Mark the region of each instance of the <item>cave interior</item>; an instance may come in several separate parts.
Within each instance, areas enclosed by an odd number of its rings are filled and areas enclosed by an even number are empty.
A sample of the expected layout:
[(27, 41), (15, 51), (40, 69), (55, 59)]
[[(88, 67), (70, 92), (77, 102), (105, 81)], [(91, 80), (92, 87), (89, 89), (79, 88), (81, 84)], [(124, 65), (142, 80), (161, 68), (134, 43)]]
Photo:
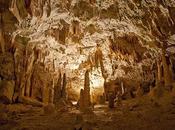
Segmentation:
[(0, 0), (0, 130), (174, 130), (175, 126), (175, 0), (102, 0)]

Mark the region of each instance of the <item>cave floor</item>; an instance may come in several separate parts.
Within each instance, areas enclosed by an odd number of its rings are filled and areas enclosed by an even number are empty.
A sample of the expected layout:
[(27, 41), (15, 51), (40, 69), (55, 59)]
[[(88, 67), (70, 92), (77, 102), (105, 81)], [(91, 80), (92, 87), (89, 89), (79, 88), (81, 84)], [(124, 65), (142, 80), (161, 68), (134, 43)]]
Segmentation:
[(3, 114), (1, 110), (0, 123), (0, 130), (174, 130), (175, 126), (175, 100), (171, 98), (171, 101), (168, 97), (161, 99), (157, 102), (154, 100), (150, 100), (146, 97), (140, 99), (134, 99), (123, 101), (121, 106), (117, 106), (113, 109), (108, 109), (107, 104), (101, 105), (96, 105), (92, 113), (82, 113), (75, 109), (77, 108), (70, 108), (66, 110), (64, 109), (58, 110), (53, 114), (44, 114), (43, 108), (34, 107), (27, 105), (17, 104), (4, 106), (0, 105), (5, 109)]

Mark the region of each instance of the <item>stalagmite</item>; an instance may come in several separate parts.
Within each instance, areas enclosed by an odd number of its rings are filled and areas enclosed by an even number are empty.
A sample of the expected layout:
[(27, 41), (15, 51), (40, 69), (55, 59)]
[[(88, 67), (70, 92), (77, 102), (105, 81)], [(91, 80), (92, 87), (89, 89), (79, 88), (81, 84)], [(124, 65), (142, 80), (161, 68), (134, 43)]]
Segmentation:
[(34, 60), (35, 59), (33, 49), (32, 51), (28, 59), (27, 58), (26, 72), (26, 87), (25, 85), (26, 89), (25, 91), (26, 95), (27, 96), (29, 97), (31, 94), (30, 95), (31, 91), (30, 93), (31, 89), (31, 77), (33, 68)]
[(62, 90), (61, 95), (63, 96), (60, 96), (64, 99), (67, 99), (67, 93), (66, 86), (67, 82), (66, 79), (66, 75), (64, 72), (63, 79), (62, 83), (63, 81), (62, 86)]
[(171, 84), (171, 80), (172, 80), (170, 76), (170, 74), (169, 67), (167, 63), (166, 57), (165, 54), (166, 56), (166, 51), (164, 47), (162, 50), (162, 59), (164, 74), (164, 78), (165, 86), (170, 86)]
[(144, 92), (143, 91), (143, 87), (142, 89), (141, 85), (139, 85), (137, 91), (136, 92), (136, 96), (139, 97), (143, 96)]
[(121, 81), (121, 85), (122, 93), (123, 95), (125, 93), (125, 89), (123, 83), (123, 81)]
[(56, 104), (59, 100), (61, 97), (61, 93), (62, 93), (61, 89), (62, 81), (62, 77), (61, 72), (59, 72), (59, 76), (56, 86), (54, 88), (54, 104)]
[(91, 103), (90, 94), (90, 86), (89, 75), (89, 71), (88, 69), (85, 73), (84, 85), (84, 89), (81, 89), (80, 92), (79, 107), (79, 108), (81, 111), (85, 111), (90, 110)]
[(44, 104), (48, 104), (49, 102), (50, 97), (49, 96), (50, 92), (49, 94), (50, 90), (49, 92), (50, 88), (47, 86), (43, 86), (42, 95), (42, 101)]
[(84, 102), (84, 90), (82, 88), (80, 91), (80, 96), (78, 104), (79, 102), (79, 109), (82, 111), (84, 111), (85, 107)]
[(84, 88), (84, 99), (85, 107), (90, 107), (91, 103), (90, 98), (90, 85), (89, 74), (89, 70), (87, 70), (85, 74)]
[(23, 74), (22, 73), (20, 83), (20, 88), (19, 86), (20, 89), (20, 93), (19, 91), (20, 95), (20, 96), (24, 96), (25, 94), (25, 75)]
[(49, 90), (50, 88), (49, 95), (49, 103), (53, 104), (54, 98), (54, 79), (52, 79), (51, 87), (50, 85), (49, 88), (50, 86)]
[(3, 55), (5, 52), (5, 42), (3, 34), (3, 30), (1, 29), (3, 28), (2, 21), (3, 23), (2, 18), (2, 14), (0, 12), (0, 44)]
[(157, 77), (160, 82), (162, 78), (161, 71), (161, 66), (159, 61), (157, 61), (157, 76), (159, 77)]
[(102, 96), (101, 94), (99, 98), (101, 98), (99, 100), (99, 104), (105, 104), (105, 96), (104, 92)]
[(115, 97), (114, 92), (109, 92), (108, 95), (108, 103), (109, 101), (108, 106), (110, 108), (114, 108), (114, 101)]

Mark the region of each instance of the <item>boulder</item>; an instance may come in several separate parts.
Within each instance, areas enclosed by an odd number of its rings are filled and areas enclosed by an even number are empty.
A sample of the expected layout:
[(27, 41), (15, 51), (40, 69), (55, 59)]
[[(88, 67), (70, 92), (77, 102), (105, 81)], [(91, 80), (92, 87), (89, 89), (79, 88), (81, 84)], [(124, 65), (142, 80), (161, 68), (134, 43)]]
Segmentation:
[(12, 103), (12, 98), (14, 93), (15, 83), (13, 80), (9, 81), (5, 80), (2, 80), (0, 83), (0, 102), (5, 104), (9, 104)]

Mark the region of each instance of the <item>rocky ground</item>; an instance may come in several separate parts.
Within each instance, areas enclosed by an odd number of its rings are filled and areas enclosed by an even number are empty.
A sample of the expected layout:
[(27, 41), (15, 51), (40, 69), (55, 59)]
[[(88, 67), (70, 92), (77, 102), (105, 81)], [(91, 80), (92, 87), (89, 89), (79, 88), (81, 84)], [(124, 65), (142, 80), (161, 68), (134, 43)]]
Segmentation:
[(28, 106), (20, 104), (10, 105), (1, 105), (0, 124), (0, 130), (135, 130), (139, 129), (146, 130), (173, 130), (175, 126), (175, 101), (173, 97), (169, 94), (164, 94), (166, 95), (158, 99), (150, 98), (150, 96), (145, 96), (141, 98), (138, 98), (125, 101), (122, 101), (122, 105), (117, 106), (113, 109), (108, 109), (107, 104), (101, 105), (95, 105), (93, 113), (82, 113), (75, 109), (77, 108), (60, 109), (56, 109), (55, 113), (47, 114), (49, 113), (44, 112), (44, 109), (40, 107), (36, 107)]

